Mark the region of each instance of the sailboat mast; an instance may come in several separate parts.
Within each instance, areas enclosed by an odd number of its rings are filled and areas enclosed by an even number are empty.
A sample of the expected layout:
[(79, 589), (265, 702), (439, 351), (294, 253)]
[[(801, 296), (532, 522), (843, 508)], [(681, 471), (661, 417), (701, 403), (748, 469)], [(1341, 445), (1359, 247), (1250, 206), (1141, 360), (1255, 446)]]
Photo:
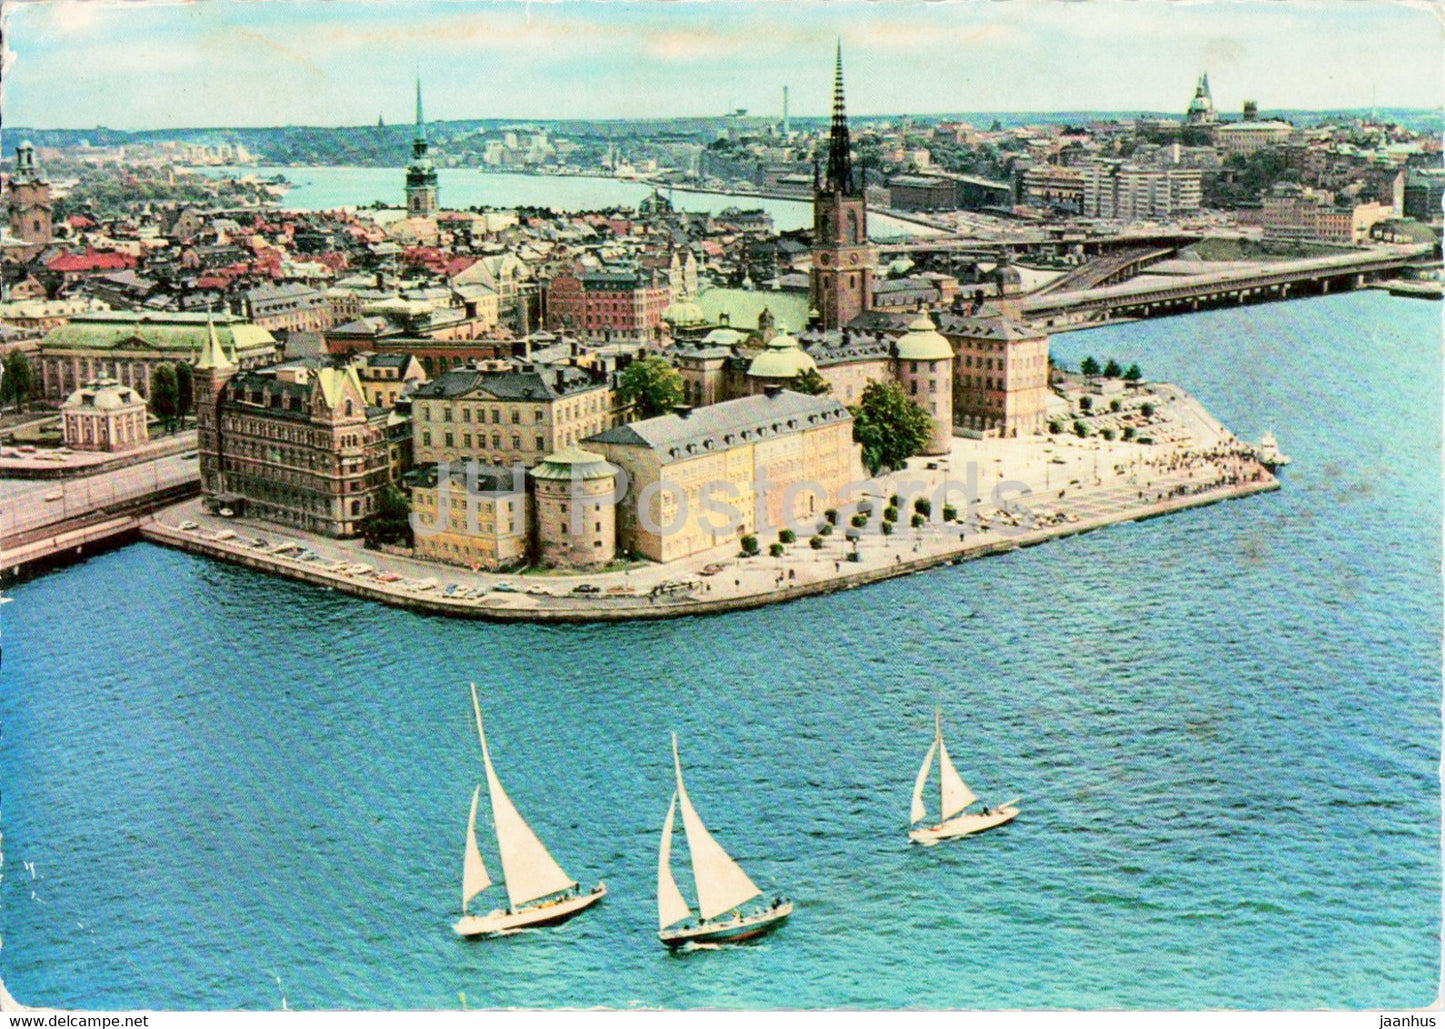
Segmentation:
[(946, 819), (944, 812), (944, 781), (943, 766), (944, 760), (942, 746), (943, 748), (941, 729), (941, 704), (936, 709), (936, 730), (935, 743), (939, 751), (939, 778), (940, 798), (939, 823), (942, 824)]

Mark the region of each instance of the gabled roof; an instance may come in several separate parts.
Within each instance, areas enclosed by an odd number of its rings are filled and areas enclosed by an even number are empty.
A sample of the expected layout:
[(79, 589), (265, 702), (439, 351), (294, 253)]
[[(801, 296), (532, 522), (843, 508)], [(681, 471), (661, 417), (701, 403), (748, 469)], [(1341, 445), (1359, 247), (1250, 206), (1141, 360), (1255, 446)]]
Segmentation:
[(685, 416), (675, 413), (617, 426), (587, 438), (582, 442), (641, 447), (661, 452), (669, 458), (680, 458), (755, 443), (761, 440), (783, 436), (831, 423), (851, 421), (851, 416), (843, 405), (831, 398), (810, 396), (785, 390), (740, 398), (692, 410)]

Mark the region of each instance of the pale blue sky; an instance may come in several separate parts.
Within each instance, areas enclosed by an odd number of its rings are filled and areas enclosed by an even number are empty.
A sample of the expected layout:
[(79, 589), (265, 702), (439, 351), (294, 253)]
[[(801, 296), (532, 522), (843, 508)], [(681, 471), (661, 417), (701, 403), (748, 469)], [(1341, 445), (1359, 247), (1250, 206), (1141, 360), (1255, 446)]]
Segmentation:
[(410, 120), (412, 75), (421, 68), (430, 118), (620, 117), (714, 114), (735, 106), (775, 115), (787, 84), (794, 114), (824, 114), (828, 105), (834, 37), (843, 39), (850, 114), (1065, 110), (1184, 110), (1199, 72), (1208, 70), (1218, 108), (1233, 113), (1247, 97), (1269, 108), (1364, 107), (1375, 96), (1381, 106), (1439, 107), (1445, 94), (1445, 38), (1438, 6), (1375, 0), (1284, 0), (1184, 3), (1174, 0), (1009, 0), (1005, 2), (708, 2), (369, 2), (302, 0), (212, 0), (175, 4), (128, 0), (4, 1), (8, 52), (3, 85), (3, 123), (17, 126), (146, 128), (220, 125), (357, 124)]

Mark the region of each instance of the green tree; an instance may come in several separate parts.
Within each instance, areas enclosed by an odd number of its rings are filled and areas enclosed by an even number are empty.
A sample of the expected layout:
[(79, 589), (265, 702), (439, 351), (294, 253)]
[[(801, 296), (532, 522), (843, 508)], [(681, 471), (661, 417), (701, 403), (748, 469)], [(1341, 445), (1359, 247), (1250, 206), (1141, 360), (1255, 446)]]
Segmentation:
[(1091, 356), (1086, 356), (1080, 366), (1080, 373), (1086, 376), (1097, 376), (1100, 372), (1100, 367), (1097, 361)]
[(825, 542), (824, 537), (820, 535), (814, 535), (809, 540), (810, 546), (814, 551), (823, 549)]
[(779, 531), (779, 542), (783, 544), (790, 544), (796, 541), (796, 535), (793, 529), (785, 528)]
[(1081, 438), (1086, 437), (1088, 433), (1086, 427), (1082, 421), (1076, 420), (1073, 424), (1073, 431), (1075, 435)]
[(759, 543), (757, 537), (751, 534), (747, 534), (740, 538), (741, 556), (748, 557), (756, 556), (759, 552)]
[(1133, 382), (1139, 382), (1142, 378), (1142, 372), (1138, 363), (1132, 363), (1124, 373), (1123, 378), (1128, 381)]
[(1155, 412), (1154, 404), (1146, 402), (1140, 406), (1141, 413), (1145, 418), (1149, 418), (1153, 416)]
[(1111, 358), (1107, 363), (1102, 373), (1105, 377), (1112, 378), (1119, 378), (1122, 374), (1122, 369), (1116, 360)]
[(155, 367), (152, 372), (150, 386), (150, 404), (152, 412), (160, 418), (166, 431), (173, 431), (175, 419), (177, 415), (179, 398), (176, 373), (173, 365), (166, 362)]
[(362, 519), (359, 527), (366, 545), (373, 548), (379, 544), (392, 544), (411, 545), (412, 537), (410, 522), (411, 507), (406, 495), (392, 483), (383, 488), (379, 498), (378, 510)]
[(778, 558), (783, 556), (785, 548), (784, 548), (783, 544), (774, 542), (769, 545), (769, 553), (771, 557)]
[(1081, 411), (1087, 413), (1091, 411), (1093, 403), (1092, 398), (1086, 395), (1079, 398), (1079, 407)]
[(12, 399), (16, 402), (16, 413), (22, 412), (25, 403), (34, 392), (35, 380), (33, 370), (26, 355), (15, 349), (3, 359), (3, 375), (0, 375), (0, 404)]
[(652, 356), (635, 361), (624, 370), (619, 380), (618, 393), (624, 404), (633, 404), (642, 418), (648, 418), (667, 412), (682, 403), (685, 395), (683, 378), (677, 370), (662, 357)]
[(191, 366), (185, 362), (177, 362), (175, 370), (177, 390), (177, 414), (183, 420), (191, 413), (194, 402), (194, 387)]
[(819, 396), (827, 394), (831, 389), (831, 385), (814, 368), (809, 368), (793, 376), (788, 382), (786, 388), (792, 391), (808, 395)]
[(863, 461), (870, 474), (875, 475), (883, 468), (897, 469), (904, 466), (908, 458), (920, 453), (930, 438), (933, 426), (931, 417), (905, 394), (901, 386), (895, 383), (870, 382), (864, 389), (858, 405), (849, 409), (854, 416), (853, 439), (862, 445)]

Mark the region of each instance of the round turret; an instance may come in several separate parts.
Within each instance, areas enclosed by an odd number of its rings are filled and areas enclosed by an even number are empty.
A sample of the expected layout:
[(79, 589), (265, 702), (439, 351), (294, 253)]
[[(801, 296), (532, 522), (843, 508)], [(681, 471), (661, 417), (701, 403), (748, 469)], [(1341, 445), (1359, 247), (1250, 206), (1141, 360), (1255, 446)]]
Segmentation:
[(535, 517), (534, 523), (538, 562), (545, 566), (585, 569), (602, 567), (614, 560), (616, 553), (616, 529), (614, 495), (616, 470), (602, 455), (580, 449), (574, 445), (549, 455), (531, 471)]
[(816, 370), (817, 366), (813, 358), (802, 349), (799, 341), (782, 328), (767, 344), (763, 352), (753, 359), (747, 373), (751, 378), (775, 380), (790, 379), (797, 375), (810, 370)]

